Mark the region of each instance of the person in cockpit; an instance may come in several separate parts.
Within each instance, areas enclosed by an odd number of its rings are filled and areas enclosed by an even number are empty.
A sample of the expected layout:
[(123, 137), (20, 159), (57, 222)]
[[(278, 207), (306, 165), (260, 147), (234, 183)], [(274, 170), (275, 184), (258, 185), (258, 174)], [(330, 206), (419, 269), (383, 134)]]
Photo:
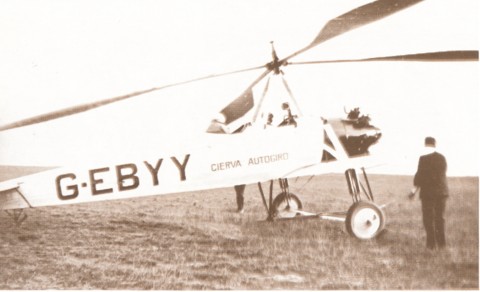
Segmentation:
[(272, 126), (273, 120), (274, 115), (271, 113), (269, 113), (268, 116), (266, 124), (264, 125), (264, 129), (266, 129)]
[(282, 109), (287, 111), (287, 115), (285, 116), (283, 121), (278, 125), (279, 127), (292, 125), (296, 127), (297, 127), (297, 123), (295, 119), (297, 117), (296, 115), (292, 115), (290, 107), (288, 103), (286, 102), (282, 104)]

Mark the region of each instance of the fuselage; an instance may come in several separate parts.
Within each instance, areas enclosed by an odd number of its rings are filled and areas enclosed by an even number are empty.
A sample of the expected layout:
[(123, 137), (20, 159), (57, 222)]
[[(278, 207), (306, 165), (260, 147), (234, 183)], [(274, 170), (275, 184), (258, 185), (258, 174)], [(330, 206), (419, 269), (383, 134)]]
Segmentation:
[[(348, 150), (352, 139), (374, 139), (375, 143), (381, 135), (377, 128), (355, 129), (343, 121), (326, 121), (320, 118), (298, 118), (295, 124), (278, 127), (268, 127), (252, 124), (236, 134), (205, 134), (197, 137), (196, 141), (178, 151), (161, 151), (161, 147), (152, 146), (154, 150), (147, 153), (132, 150), (136, 155), (130, 157), (126, 154), (115, 161), (92, 161), (74, 165), (60, 167), (13, 179), (0, 183), (0, 208), (7, 209), (57, 205), (166, 194), (227, 187), (242, 184), (247, 184), (302, 175), (314, 175), (330, 172), (333, 168), (325, 165), (337, 161), (342, 163), (340, 167), (347, 167), (349, 155)], [(332, 159), (325, 160), (326, 152)], [(24, 197), (18, 197), (17, 191)], [(360, 149), (367, 149), (370, 144)], [(365, 153), (357, 151), (352, 154)]]
[[(0, 184), (0, 192), (19, 187), (29, 205), (34, 207), (106, 200), (218, 188), (267, 180), (284, 177), (293, 170), (316, 163), (320, 163), (323, 144), (323, 125), (321, 119), (301, 121), (297, 127), (290, 126), (267, 129), (250, 128), (241, 133), (227, 135), (207, 134), (200, 136), (202, 140), (191, 144), (191, 149), (174, 152), (147, 153), (141, 157), (137, 154), (135, 159), (128, 159), (128, 154), (114, 162), (90, 162), (83, 164), (62, 167), (6, 181)], [(6, 209), (25, 207), (25, 203), (20, 200), (11, 199), (1, 202), (5, 195), (0, 195), (0, 207)]]

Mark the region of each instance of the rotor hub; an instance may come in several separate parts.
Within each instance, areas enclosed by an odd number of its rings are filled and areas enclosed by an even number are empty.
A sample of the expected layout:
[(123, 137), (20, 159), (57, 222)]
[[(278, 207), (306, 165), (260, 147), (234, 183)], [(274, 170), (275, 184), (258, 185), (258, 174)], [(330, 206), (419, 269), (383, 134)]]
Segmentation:
[(274, 72), (275, 75), (277, 75), (281, 73), (283, 74), (283, 73), (280, 69), (280, 67), (284, 65), (285, 62), (281, 62), (278, 57), (275, 50), (274, 46), (273, 41), (271, 41), (272, 53), (272, 62), (267, 63), (266, 65), (267, 69), (268, 69)]

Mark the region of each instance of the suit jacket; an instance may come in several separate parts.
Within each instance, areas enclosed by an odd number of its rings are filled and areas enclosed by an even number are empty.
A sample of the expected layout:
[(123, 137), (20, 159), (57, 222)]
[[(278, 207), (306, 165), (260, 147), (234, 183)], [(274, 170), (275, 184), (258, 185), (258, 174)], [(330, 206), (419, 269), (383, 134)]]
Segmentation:
[(419, 160), (417, 171), (414, 178), (414, 185), (421, 188), (420, 191), (420, 199), (431, 199), (448, 196), (448, 189), (446, 173), (447, 165), (445, 157), (441, 154), (437, 152), (434, 152), (430, 154), (421, 156)]

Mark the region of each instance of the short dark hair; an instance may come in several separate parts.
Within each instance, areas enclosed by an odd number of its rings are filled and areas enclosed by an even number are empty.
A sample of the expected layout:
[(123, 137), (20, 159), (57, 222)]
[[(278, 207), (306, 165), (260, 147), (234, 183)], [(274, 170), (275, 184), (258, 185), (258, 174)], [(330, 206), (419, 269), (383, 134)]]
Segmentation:
[(425, 140), (425, 145), (428, 146), (434, 146), (434, 147), (436, 146), (436, 142), (435, 138), (431, 137), (426, 137)]

